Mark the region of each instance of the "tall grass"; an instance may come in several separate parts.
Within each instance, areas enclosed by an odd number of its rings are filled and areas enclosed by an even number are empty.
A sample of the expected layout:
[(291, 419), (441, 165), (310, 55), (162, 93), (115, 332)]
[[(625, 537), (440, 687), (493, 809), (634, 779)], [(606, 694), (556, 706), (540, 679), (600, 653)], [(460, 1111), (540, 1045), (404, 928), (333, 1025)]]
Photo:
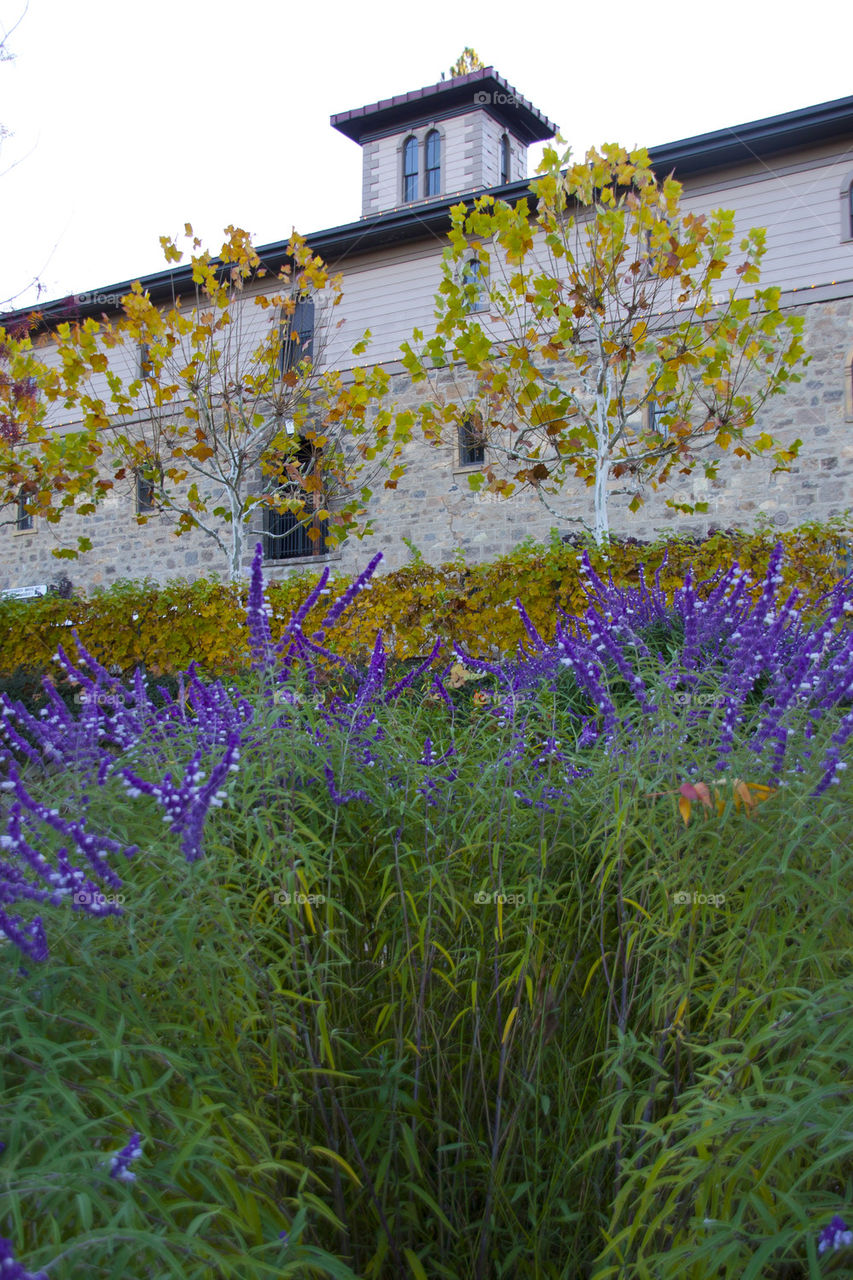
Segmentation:
[[(124, 915), (102, 919), (56, 908), (50, 916), (50, 958), (39, 965), (2, 948), (0, 1226), (27, 1265), (55, 1277), (221, 1278), (302, 1275), (429, 1280), (818, 1277), (842, 1260), (817, 1256), (817, 1230), (853, 1200), (850, 772), (818, 796), (825, 751), (844, 709), (815, 718), (794, 708), (788, 717), (788, 769), (760, 805), (741, 804), (732, 782), (765, 783), (747, 708), (723, 781), (716, 779), (713, 748), (726, 712), (711, 700), (681, 704), (651, 658), (636, 664), (657, 707), (644, 734), (626, 720), (609, 739), (582, 746), (588, 700), (566, 668), (518, 693), (510, 716), (499, 674), (460, 684), (446, 703), (426, 675), (364, 721), (366, 702), (346, 672), (317, 685), (294, 673), (291, 702), (271, 698), (268, 671), (244, 677), (257, 731), (205, 828), (205, 857), (187, 865), (152, 798), (131, 798), (114, 777), (97, 789), (81, 769), (38, 773), (39, 797), (65, 814), (87, 805), (89, 828), (141, 849), (121, 867)], [(135, 743), (133, 768), (153, 776), (181, 761), (181, 738)], [(135, 1129), (144, 1136), (134, 1183), (109, 1178), (109, 1158)], [(718, 802), (679, 814), (679, 787), (689, 779), (716, 787)], [(617, 668), (607, 678), (620, 707), (634, 704)], [(328, 719), (336, 691), (347, 713)], [(707, 657), (704, 689), (718, 679)], [(684, 635), (665, 630), (677, 655)]]

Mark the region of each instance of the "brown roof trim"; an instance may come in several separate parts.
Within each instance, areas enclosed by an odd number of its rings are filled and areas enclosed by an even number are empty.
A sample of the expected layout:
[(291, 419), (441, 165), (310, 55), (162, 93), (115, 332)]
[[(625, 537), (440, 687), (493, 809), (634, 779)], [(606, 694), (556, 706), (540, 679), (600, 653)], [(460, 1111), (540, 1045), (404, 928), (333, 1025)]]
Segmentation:
[(444, 115), (458, 113), (478, 107), (488, 112), (524, 143), (547, 140), (558, 131), (558, 127), (521, 95), (490, 66), (467, 74), (334, 115), (329, 119), (333, 127), (360, 144), (374, 135), (402, 129), (421, 120), (429, 120), (437, 111)]

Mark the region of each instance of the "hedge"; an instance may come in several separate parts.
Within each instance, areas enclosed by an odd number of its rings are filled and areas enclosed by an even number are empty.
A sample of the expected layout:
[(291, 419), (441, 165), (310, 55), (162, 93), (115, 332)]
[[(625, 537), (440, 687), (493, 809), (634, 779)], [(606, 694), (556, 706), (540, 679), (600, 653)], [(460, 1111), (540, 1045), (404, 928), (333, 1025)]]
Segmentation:
[[(247, 664), (246, 588), (210, 581), (173, 581), (163, 585), (145, 580), (119, 583), (85, 597), (0, 600), (0, 676), (6, 677), (23, 667), (47, 669), (60, 643), (73, 659), (79, 655), (71, 630), (97, 659), (117, 673), (127, 674), (140, 665), (155, 676), (178, 672), (194, 661), (202, 672), (219, 675), (237, 672)], [(579, 567), (584, 541), (562, 542), (555, 535), (549, 544), (524, 543), (511, 554), (486, 564), (467, 566), (461, 558), (440, 566), (428, 566), (416, 552), (411, 564), (395, 572), (375, 575), (369, 588), (336, 631), (338, 651), (358, 661), (369, 652), (381, 627), (387, 651), (402, 660), (428, 653), (436, 637), (460, 644), (477, 657), (513, 650), (525, 637), (514, 603), (518, 596), (542, 634), (553, 633), (555, 604), (571, 614), (583, 609), (584, 593)], [(671, 538), (647, 545), (633, 540), (611, 544), (607, 551), (588, 546), (592, 565), (622, 586), (638, 582), (642, 564), (648, 576), (661, 566), (661, 584), (669, 590), (678, 587), (691, 567), (695, 578), (705, 578), (736, 560), (757, 579), (763, 574), (771, 548), (780, 541), (785, 545), (784, 582), (812, 603), (852, 568), (853, 523), (847, 518), (804, 526), (782, 534), (765, 526), (751, 533), (728, 529), (703, 539)], [(311, 571), (267, 587), (273, 637), (278, 639), (290, 615), (316, 583), (319, 573)], [(303, 627), (308, 635), (317, 627), (331, 597), (327, 596), (309, 614)], [(331, 591), (344, 588), (345, 579), (331, 580)]]

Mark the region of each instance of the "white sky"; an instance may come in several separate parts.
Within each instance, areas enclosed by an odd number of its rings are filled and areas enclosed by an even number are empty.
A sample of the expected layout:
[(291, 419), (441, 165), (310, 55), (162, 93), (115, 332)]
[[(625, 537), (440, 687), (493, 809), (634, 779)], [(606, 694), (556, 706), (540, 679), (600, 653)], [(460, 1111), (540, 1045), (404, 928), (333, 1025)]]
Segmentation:
[(7, 43), (16, 61), (0, 64), (0, 122), (13, 132), (0, 154), (0, 307), (28, 305), (36, 295), (25, 287), (37, 276), (45, 287), (43, 300), (84, 292), (163, 268), (160, 234), (178, 235), (187, 220), (213, 249), (229, 222), (247, 228), (260, 244), (353, 221), (361, 215), (361, 148), (329, 127), (329, 115), (436, 82), (467, 44), (554, 122), (575, 150), (607, 141), (650, 146), (844, 96), (852, 92), (850, 0), (811, 0), (807, 6), (746, 0), (661, 4), (638, 0), (535, 6), (500, 0), (477, 6), (438, 0), (413, 8), (380, 0), (228, 0), (28, 0), (0, 0), (0, 32), (22, 19)]

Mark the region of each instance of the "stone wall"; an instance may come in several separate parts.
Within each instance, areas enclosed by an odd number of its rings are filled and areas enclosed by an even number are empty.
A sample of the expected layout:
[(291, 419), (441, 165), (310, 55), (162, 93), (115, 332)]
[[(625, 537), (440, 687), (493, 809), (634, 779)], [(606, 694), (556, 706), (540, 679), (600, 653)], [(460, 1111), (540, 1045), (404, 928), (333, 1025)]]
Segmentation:
[[(709, 503), (707, 515), (683, 516), (664, 507), (666, 493), (649, 494), (647, 503), (636, 515), (627, 511), (627, 499), (613, 498), (610, 511), (613, 532), (648, 539), (660, 531), (702, 532), (712, 525), (750, 527), (761, 512), (781, 529), (843, 513), (853, 506), (853, 397), (849, 362), (853, 340), (853, 297), (838, 297), (795, 307), (806, 319), (806, 348), (813, 355), (802, 381), (764, 406), (760, 426), (787, 442), (799, 437), (804, 443), (790, 474), (771, 476), (772, 462), (755, 456), (748, 464), (730, 455), (722, 462), (718, 481), (690, 478), (680, 493), (670, 486), (667, 495)], [(370, 507), (378, 533), (360, 542), (353, 540), (328, 560), (336, 570), (349, 574), (360, 569), (377, 550), (383, 550), (387, 570), (400, 566), (411, 556), (404, 538), (408, 538), (429, 563), (439, 563), (460, 551), (473, 562), (508, 552), (525, 538), (545, 539), (556, 521), (530, 493), (503, 500), (470, 491), (467, 470), (459, 467), (455, 443), (434, 447), (418, 442), (407, 448), (408, 471), (395, 491), (378, 490)], [(66, 572), (77, 591), (107, 585), (119, 579), (227, 577), (227, 562), (208, 537), (198, 531), (176, 537), (166, 516), (153, 515), (144, 527), (136, 526), (132, 493), (108, 497), (95, 515), (52, 526), (37, 520), (34, 532), (13, 532), (8, 526), (0, 528), (0, 588), (48, 584)], [(591, 519), (591, 493), (576, 483), (566, 487), (569, 511)], [(76, 561), (56, 560), (51, 549), (75, 543), (78, 532), (85, 532), (94, 546)], [(416, 403), (423, 393), (402, 374), (392, 379), (391, 394), (401, 405)], [(327, 562), (316, 558), (269, 566), (269, 577), (275, 578)], [(256, 541), (249, 538), (246, 569)], [(560, 531), (567, 532), (580, 526), (566, 523)]]

